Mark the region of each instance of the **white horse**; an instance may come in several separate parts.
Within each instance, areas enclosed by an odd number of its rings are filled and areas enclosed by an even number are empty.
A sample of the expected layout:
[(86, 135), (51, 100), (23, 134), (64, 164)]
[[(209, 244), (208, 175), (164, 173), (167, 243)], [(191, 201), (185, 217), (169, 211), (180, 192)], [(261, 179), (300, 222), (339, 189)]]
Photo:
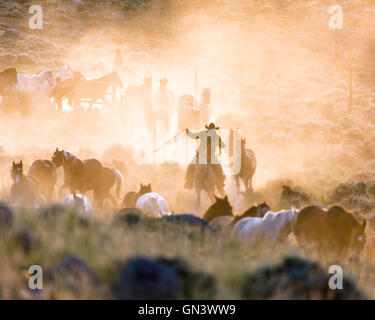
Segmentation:
[(63, 81), (67, 79), (75, 77), (74, 76), (74, 72), (75, 72), (72, 67), (71, 67), (69, 63), (67, 66), (66, 66), (60, 71), (55, 75), (55, 79), (60, 78), (62, 82)]
[(76, 193), (68, 195), (62, 202), (62, 205), (68, 208), (76, 211), (81, 214), (91, 216), (95, 215), (94, 214), (93, 209), (90, 201), (85, 195), (81, 194), (74, 194)]
[(40, 75), (36, 75), (30, 76), (18, 73), (17, 76), (17, 83), (16, 88), (19, 89), (26, 89), (31, 90), (34, 92), (40, 92), (44, 94), (48, 95), (51, 90), (52, 90), (54, 86), (54, 82), (53, 73), (51, 69), (47, 69), (39, 74)]
[(290, 210), (283, 210), (275, 213), (269, 210), (263, 218), (251, 217), (242, 219), (237, 223), (235, 225), (232, 230), (232, 236), (238, 239), (249, 241), (253, 243), (263, 243), (272, 247), (281, 241), (287, 238), (292, 229), (298, 210), (294, 208)]
[(158, 218), (163, 216), (168, 215), (168, 207), (167, 203), (159, 194), (154, 192), (150, 192), (143, 195), (139, 198), (138, 199), (136, 203), (136, 208), (139, 209), (145, 214), (149, 216), (156, 217)]

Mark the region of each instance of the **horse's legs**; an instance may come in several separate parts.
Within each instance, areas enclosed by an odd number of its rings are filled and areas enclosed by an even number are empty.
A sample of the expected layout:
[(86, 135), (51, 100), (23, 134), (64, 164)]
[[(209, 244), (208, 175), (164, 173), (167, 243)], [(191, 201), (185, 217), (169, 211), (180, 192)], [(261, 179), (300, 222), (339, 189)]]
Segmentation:
[(196, 188), (196, 193), (197, 197), (196, 208), (198, 210), (200, 206), (200, 202), (201, 190), (198, 188)]
[(102, 191), (100, 190), (94, 190), (94, 200), (97, 207), (101, 208), (103, 207), (104, 195)]
[(110, 191), (106, 194), (106, 197), (110, 199), (110, 200), (113, 204), (116, 208), (117, 207), (117, 203), (115, 198)]

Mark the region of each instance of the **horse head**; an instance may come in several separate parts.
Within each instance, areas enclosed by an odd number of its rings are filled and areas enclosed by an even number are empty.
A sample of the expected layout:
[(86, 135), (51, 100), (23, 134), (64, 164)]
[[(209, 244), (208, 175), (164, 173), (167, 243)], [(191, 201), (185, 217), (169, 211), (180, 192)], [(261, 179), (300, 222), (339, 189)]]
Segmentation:
[(138, 193), (140, 194), (138, 195), (141, 195), (152, 192), (152, 190), (151, 183), (147, 184), (149, 185), (143, 185), (141, 182), (140, 185), (140, 189)]
[(63, 165), (64, 161), (65, 158), (64, 153), (65, 150), (63, 149), (59, 151), (59, 150), (57, 147), (56, 149), (52, 156), (52, 161), (56, 167), (57, 168)]
[(269, 206), (265, 203), (267, 202), (264, 202), (262, 203), (256, 207), (257, 209), (257, 216), (261, 218), (269, 211), (271, 210)]
[(37, 77), (38, 80), (42, 82), (47, 81), (50, 86), (53, 86), (54, 84), (54, 78), (53, 73), (51, 69), (47, 69), (47, 70), (41, 72)]
[(224, 216), (233, 216), (232, 208), (228, 200), (228, 198), (226, 195), (224, 198), (220, 198), (216, 196), (215, 195), (216, 202), (210, 206), (203, 216), (203, 219), (208, 222), (212, 220), (217, 217)]
[(23, 175), (23, 164), (22, 159), (19, 163), (15, 163), (14, 160), (12, 163), (11, 176), (13, 180), (14, 180), (18, 179), (16, 178)]

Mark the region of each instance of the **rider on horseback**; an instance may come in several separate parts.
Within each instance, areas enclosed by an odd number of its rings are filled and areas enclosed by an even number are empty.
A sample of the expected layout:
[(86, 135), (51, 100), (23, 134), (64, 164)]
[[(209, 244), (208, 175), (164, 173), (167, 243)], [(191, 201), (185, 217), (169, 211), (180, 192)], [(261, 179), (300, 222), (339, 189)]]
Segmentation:
[[(186, 134), (190, 137), (194, 139), (200, 139), (200, 144), (195, 156), (191, 162), (188, 166), (186, 175), (185, 179), (186, 181), (184, 187), (188, 189), (192, 188), (194, 179), (195, 167), (199, 163), (199, 159), (205, 159), (207, 162), (200, 164), (206, 164), (211, 166), (217, 178), (217, 187), (220, 188), (224, 187), (225, 175), (223, 174), (223, 170), (219, 161), (215, 154), (218, 147), (221, 154), (221, 148), (225, 146), (221, 138), (217, 133), (216, 130), (219, 130), (219, 127), (216, 127), (214, 123), (210, 123), (209, 126), (205, 126), (206, 130), (201, 131), (196, 133), (192, 133), (186, 128)], [(203, 141), (207, 141), (207, 145), (201, 142)]]

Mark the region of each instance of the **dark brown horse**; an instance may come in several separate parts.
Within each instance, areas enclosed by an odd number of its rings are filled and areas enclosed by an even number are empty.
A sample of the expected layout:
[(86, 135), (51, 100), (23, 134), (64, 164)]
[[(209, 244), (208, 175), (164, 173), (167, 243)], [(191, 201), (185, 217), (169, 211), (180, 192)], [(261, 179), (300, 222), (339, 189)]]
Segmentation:
[(41, 205), (45, 202), (40, 192), (39, 185), (36, 179), (30, 176), (25, 176), (23, 173), (23, 163), (21, 160), (20, 163), (12, 163), (11, 175), (13, 182), (11, 189), (11, 203), (26, 206)]
[(6, 88), (12, 87), (16, 85), (18, 81), (17, 78), (17, 72), (16, 68), (8, 68), (1, 72), (0, 73), (0, 95), (3, 95)]
[(246, 139), (241, 139), (241, 168), (238, 174), (234, 176), (238, 191), (240, 188), (240, 180), (242, 180), (245, 188), (245, 194), (249, 194), (249, 193), (253, 192), (252, 179), (255, 173), (257, 164), (255, 154), (250, 148), (246, 148)]
[(218, 217), (226, 216), (233, 217), (232, 208), (228, 200), (228, 197), (226, 196), (222, 199), (215, 196), (216, 202), (211, 205), (204, 214), (202, 218), (204, 221), (209, 222)]
[(144, 186), (141, 182), (140, 187), (140, 188), (138, 192), (132, 191), (128, 192), (124, 197), (122, 203), (122, 207), (125, 208), (134, 208), (138, 199), (138, 198), (147, 193), (153, 192), (152, 191), (151, 184), (145, 185)]
[(269, 206), (264, 202), (263, 203), (253, 206), (247, 210), (241, 215), (234, 216), (232, 220), (230, 225), (233, 227), (237, 222), (244, 218), (250, 217), (254, 217), (263, 218), (266, 213), (271, 210)]
[(34, 161), (28, 172), (28, 176), (33, 178), (38, 181), (41, 191), (44, 196), (47, 200), (52, 200), (54, 189), (57, 181), (57, 177), (56, 168), (53, 162), (49, 160), (43, 160), (39, 159), (39, 160)]
[(366, 242), (365, 227), (366, 229), (366, 219), (361, 223), (350, 213), (338, 206), (332, 206), (327, 210), (317, 206), (307, 206), (298, 213), (295, 223), (293, 227), (293, 231), (299, 243), (306, 246), (312, 246), (320, 254), (325, 256), (333, 254), (337, 258), (345, 258), (352, 253), (356, 255), (360, 254)]

